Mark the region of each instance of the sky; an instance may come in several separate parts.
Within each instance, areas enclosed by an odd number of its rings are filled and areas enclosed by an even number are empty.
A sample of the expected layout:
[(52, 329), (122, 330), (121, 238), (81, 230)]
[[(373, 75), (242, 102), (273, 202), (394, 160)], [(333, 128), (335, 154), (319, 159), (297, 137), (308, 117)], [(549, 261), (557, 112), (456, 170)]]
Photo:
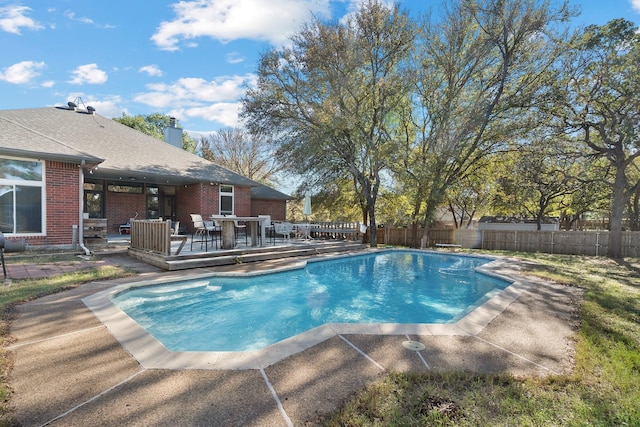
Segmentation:
[[(78, 0), (0, 0), (0, 109), (35, 108), (64, 105), (73, 100), (80, 106), (93, 106), (98, 114), (110, 118), (130, 115), (159, 113), (176, 117), (183, 129), (196, 134), (207, 134), (225, 127), (242, 126), (238, 121), (239, 101), (246, 87), (255, 81), (259, 56), (269, 49), (283, 46), (292, 34), (313, 17), (337, 21), (357, 8), (358, 0), (110, 0), (106, 1)], [(572, 22), (577, 26), (593, 24), (602, 25), (614, 18), (625, 18), (640, 25), (640, 0), (572, 0), (583, 12)], [(442, 0), (399, 0), (400, 7), (417, 15), (431, 8), (436, 12)]]

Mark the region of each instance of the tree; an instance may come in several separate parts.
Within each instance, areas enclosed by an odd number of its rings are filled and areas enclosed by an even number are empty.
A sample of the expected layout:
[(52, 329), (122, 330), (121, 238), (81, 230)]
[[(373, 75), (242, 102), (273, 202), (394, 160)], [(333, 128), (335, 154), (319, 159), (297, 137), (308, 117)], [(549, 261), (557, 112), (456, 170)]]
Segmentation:
[(276, 155), (294, 171), (330, 178), (344, 178), (346, 173), (352, 177), (355, 189), (361, 202), (363, 221), (369, 224), (371, 246), (376, 247), (376, 203), (381, 183), (381, 172), (387, 168), (391, 153), (397, 149), (394, 128), (399, 125), (398, 108), (409, 99), (406, 64), (413, 47), (415, 31), (407, 14), (400, 11), (398, 7), (386, 7), (381, 0), (369, 0), (363, 4), (358, 12), (343, 23), (324, 23), (316, 20), (292, 37), (290, 46), (265, 53), (260, 59), (257, 87), (248, 90), (243, 100), (243, 115), (252, 131), (271, 135), (278, 148)]
[(568, 43), (566, 56), (557, 68), (559, 87), (555, 92), (557, 96), (554, 112), (560, 123), (567, 133), (577, 138), (596, 155), (607, 159), (613, 171), (612, 198), (608, 247), (608, 256), (615, 259), (622, 258), (622, 223), (628, 195), (627, 171), (640, 155), (640, 43), (640, 35), (633, 23), (622, 19), (616, 19), (603, 26), (588, 26)]
[[(148, 115), (142, 115), (130, 116), (123, 113), (122, 117), (113, 119), (113, 120), (160, 140), (164, 140), (164, 129), (170, 126), (171, 116), (155, 113)], [(182, 136), (182, 148), (187, 151), (195, 153), (196, 143), (187, 133), (183, 131)]]
[(260, 138), (253, 137), (244, 130), (239, 128), (224, 128), (206, 137), (201, 136), (199, 148), (202, 157), (248, 178), (264, 184), (272, 184), (275, 180), (275, 175), (279, 170), (279, 166), (275, 163), (273, 154)]
[(488, 209), (495, 190), (495, 184), (494, 179), (496, 171), (496, 155), (483, 160), (476, 165), (474, 172), (455, 182), (452, 186), (448, 188), (446, 197), (449, 209), (454, 219), (455, 228), (468, 228), (472, 225), (475, 215)]
[(476, 163), (493, 153), (530, 124), (517, 119), (517, 111), (530, 107), (530, 101), (544, 83), (541, 78), (545, 69), (553, 62), (558, 53), (554, 39), (553, 25), (567, 20), (572, 15), (565, 2), (553, 9), (547, 1), (511, 0), (462, 0), (444, 11), (442, 23), (426, 25), (421, 41), (417, 67), (415, 106), (406, 112), (406, 121), (413, 124), (406, 127), (405, 146), (396, 162), (396, 177), (412, 184), (416, 219), (421, 215), (424, 228), (421, 245), (428, 244), (428, 231), (436, 210), (445, 200), (448, 189), (474, 172)]
[(627, 170), (627, 179), (626, 177), (627, 185), (626, 194), (628, 195), (627, 200), (627, 210), (629, 217), (629, 227), (631, 231), (640, 231), (640, 166), (636, 160)]
[(538, 230), (540, 230), (544, 217), (553, 215), (557, 216), (571, 204), (573, 194), (578, 193), (585, 185), (586, 177), (591, 165), (583, 154), (571, 151), (571, 142), (557, 136), (538, 131), (529, 132), (528, 141), (519, 146), (513, 153), (513, 162), (512, 167), (506, 170), (507, 175), (502, 177), (502, 184), (509, 182), (511, 192), (513, 197), (511, 201), (512, 207), (523, 216), (535, 218)]

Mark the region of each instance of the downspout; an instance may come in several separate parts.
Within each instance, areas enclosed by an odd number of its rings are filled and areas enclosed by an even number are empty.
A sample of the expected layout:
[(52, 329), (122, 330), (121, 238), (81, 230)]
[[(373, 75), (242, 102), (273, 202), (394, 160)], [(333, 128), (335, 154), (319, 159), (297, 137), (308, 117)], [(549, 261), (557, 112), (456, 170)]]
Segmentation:
[(84, 251), (86, 256), (91, 256), (91, 251), (83, 244), (83, 232), (84, 228), (83, 223), (84, 187), (84, 172), (85, 160), (82, 160), (79, 170), (79, 221), (78, 234), (79, 244), (80, 248)]

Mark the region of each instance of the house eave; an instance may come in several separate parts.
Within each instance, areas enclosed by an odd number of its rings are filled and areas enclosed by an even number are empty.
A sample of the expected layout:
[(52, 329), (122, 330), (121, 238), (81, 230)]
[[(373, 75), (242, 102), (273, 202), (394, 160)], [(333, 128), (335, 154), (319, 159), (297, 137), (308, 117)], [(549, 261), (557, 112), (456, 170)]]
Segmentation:
[(31, 159), (56, 161), (81, 165), (85, 165), (88, 167), (94, 167), (105, 161), (102, 159), (91, 156), (83, 156), (62, 154), (43, 152), (33, 151), (18, 149), (14, 149), (7, 147), (0, 147), (0, 155), (4, 155), (6, 156)]

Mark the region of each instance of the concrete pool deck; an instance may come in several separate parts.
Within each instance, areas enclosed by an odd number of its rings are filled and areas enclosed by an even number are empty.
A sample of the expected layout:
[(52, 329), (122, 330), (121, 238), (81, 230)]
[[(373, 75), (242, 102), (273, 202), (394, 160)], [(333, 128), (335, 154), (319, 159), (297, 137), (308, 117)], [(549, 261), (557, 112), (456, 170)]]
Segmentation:
[[(131, 282), (132, 278), (90, 283), (18, 306), (11, 327), (11, 343), (7, 348), (14, 364), (8, 382), (13, 392), (10, 402), (15, 419), (25, 426), (58, 425), (240, 425), (263, 426), (312, 425), (363, 387), (390, 371), (463, 370), (469, 372), (509, 372), (515, 375), (547, 375), (567, 372), (572, 368), (573, 341), (581, 290), (538, 280), (519, 274), (522, 262), (498, 257), (495, 273), (514, 276), (518, 283), (454, 325), (431, 325), (421, 328), (386, 329), (379, 332), (353, 329), (336, 330), (279, 355), (234, 355), (230, 358), (218, 355), (212, 364), (193, 365), (193, 360), (203, 361), (193, 354), (188, 361), (166, 354), (151, 355), (153, 362), (136, 360), (126, 343), (121, 343), (81, 300), (95, 294)], [(218, 271), (257, 270), (287, 263), (269, 263), (166, 273), (135, 262), (126, 256), (112, 262), (127, 263), (141, 273), (132, 280), (143, 281), (178, 278)], [(408, 350), (402, 344), (410, 339), (426, 345), (423, 351)]]

